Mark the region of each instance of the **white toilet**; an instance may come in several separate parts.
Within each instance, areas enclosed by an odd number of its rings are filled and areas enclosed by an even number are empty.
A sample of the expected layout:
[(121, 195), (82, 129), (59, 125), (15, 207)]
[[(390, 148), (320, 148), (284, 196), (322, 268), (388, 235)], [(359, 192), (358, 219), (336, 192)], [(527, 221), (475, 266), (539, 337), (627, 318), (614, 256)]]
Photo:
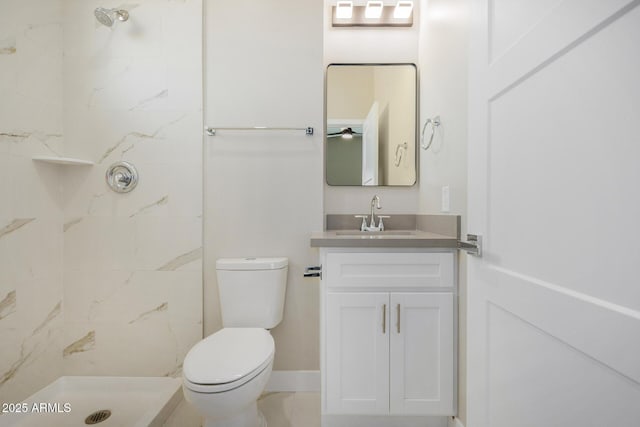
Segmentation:
[(223, 325), (223, 329), (209, 336), (195, 345), (186, 356), (183, 366), (183, 390), (186, 400), (195, 406), (204, 419), (204, 427), (266, 427), (266, 421), (257, 407), (257, 400), (264, 389), (271, 373), (275, 351), (274, 341), (268, 329), (275, 327), (282, 321), (288, 264), (288, 258), (231, 258), (217, 260), (216, 266)]

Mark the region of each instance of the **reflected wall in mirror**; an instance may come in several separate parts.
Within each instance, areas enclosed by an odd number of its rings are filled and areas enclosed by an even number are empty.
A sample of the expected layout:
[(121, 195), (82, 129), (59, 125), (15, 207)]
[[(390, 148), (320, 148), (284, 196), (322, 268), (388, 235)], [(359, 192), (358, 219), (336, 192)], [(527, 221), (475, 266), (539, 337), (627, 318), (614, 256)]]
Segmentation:
[(415, 64), (330, 64), (327, 70), (326, 103), (326, 180), (329, 185), (344, 186), (413, 186), (416, 181), (416, 160), (417, 74)]

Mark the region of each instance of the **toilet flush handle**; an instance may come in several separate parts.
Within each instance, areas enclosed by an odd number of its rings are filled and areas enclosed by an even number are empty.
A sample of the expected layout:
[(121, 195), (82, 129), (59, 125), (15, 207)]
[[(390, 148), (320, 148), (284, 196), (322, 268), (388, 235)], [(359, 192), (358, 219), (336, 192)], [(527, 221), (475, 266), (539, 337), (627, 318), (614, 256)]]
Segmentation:
[(305, 268), (305, 271), (303, 275), (305, 277), (318, 277), (322, 279), (322, 267), (321, 265), (319, 266), (310, 266)]

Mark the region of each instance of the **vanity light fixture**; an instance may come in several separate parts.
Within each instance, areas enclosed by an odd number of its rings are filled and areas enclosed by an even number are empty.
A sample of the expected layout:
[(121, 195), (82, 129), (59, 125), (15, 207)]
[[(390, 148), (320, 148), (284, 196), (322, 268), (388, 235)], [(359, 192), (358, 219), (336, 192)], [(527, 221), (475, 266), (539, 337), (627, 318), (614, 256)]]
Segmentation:
[(370, 19), (378, 19), (381, 17), (383, 9), (383, 1), (368, 1), (366, 6), (365, 13), (365, 18)]
[(394, 18), (399, 19), (405, 19), (410, 17), (412, 12), (413, 6), (413, 1), (399, 1), (395, 7), (394, 12)]
[(335, 10), (335, 14), (336, 18), (341, 19), (351, 19), (353, 14), (353, 1), (338, 1)]
[(368, 0), (365, 6), (353, 6), (353, 1), (339, 1), (332, 8), (332, 27), (411, 27), (413, 24), (413, 1), (404, 0), (398, 1), (396, 5), (384, 5), (384, 0)]

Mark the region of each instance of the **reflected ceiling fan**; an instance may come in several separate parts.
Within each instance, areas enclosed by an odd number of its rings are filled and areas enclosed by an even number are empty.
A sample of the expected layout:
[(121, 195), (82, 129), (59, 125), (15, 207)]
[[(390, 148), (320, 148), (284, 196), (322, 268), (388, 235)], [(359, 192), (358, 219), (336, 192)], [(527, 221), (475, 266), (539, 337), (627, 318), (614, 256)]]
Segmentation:
[(344, 139), (352, 139), (354, 135), (355, 136), (362, 136), (362, 133), (355, 131), (350, 127), (345, 127), (347, 128), (343, 128), (338, 132), (328, 133), (327, 136), (329, 138), (333, 138), (340, 137)]

